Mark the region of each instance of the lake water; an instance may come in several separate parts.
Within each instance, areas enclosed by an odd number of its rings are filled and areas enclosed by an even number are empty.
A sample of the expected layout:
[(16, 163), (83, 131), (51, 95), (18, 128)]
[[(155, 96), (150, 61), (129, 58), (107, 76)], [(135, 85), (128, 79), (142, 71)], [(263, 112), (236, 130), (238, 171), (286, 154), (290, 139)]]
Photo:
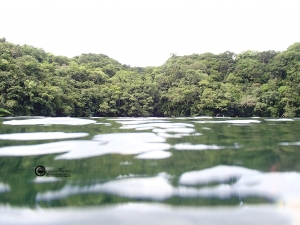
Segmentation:
[(20, 118), (0, 118), (0, 224), (121, 224), (265, 224), (300, 224), (300, 119), (244, 118), (216, 118), (212, 117), (172, 118), (62, 118), (20, 117)]

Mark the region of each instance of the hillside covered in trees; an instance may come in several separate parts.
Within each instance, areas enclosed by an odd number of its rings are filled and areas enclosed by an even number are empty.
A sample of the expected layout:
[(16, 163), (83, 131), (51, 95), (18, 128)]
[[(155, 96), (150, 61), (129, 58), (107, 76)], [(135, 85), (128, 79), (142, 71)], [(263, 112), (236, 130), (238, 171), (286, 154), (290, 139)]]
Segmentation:
[(180, 56), (172, 55), (162, 66), (141, 68), (124, 65), (102, 54), (84, 54), (71, 58), (47, 53), (42, 49), (27, 45), (22, 46), (7, 42), (3, 37), (0, 41), (0, 116), (67, 116), (86, 117), (91, 115), (96, 116), (192, 116), (221, 114), (227, 116), (254, 116), (276, 117), (283, 116), (287, 117), (300, 116), (300, 43), (295, 43), (284, 52), (266, 51), (262, 52), (248, 51), (238, 54), (229, 51), (217, 55), (209, 53)]

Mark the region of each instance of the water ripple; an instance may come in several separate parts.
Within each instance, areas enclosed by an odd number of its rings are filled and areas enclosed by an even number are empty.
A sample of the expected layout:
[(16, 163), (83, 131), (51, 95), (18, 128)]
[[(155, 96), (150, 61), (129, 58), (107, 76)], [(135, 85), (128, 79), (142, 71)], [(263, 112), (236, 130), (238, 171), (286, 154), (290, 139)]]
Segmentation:
[[(258, 171), (236, 166), (217, 166), (217, 167), (196, 171), (188, 172), (182, 175), (179, 180), (180, 186), (176, 187), (172, 186), (169, 180), (171, 176), (167, 176), (160, 174), (154, 177), (133, 177), (118, 179), (98, 184), (83, 187), (67, 185), (61, 189), (56, 191), (49, 191), (36, 194), (36, 201), (50, 201), (65, 198), (72, 195), (76, 195), (86, 193), (102, 193), (111, 194), (123, 197), (137, 199), (148, 199), (161, 201), (176, 196), (183, 198), (211, 198), (228, 199), (235, 196), (241, 199), (254, 196), (258, 197), (262, 197), (278, 201), (282, 200), (287, 203), (291, 202), (295, 199), (300, 199), (300, 174), (295, 172), (273, 173), (262, 173)], [(207, 184), (213, 182), (221, 182), (221, 184), (214, 186), (208, 186), (200, 188), (182, 186), (182, 184), (186, 185)], [(235, 183), (229, 184), (222, 183), (232, 179), (236, 179)]]
[(25, 225), (56, 224), (60, 225), (87, 224), (91, 225), (106, 224), (110, 224), (119, 225), (123, 224), (140, 225), (140, 224), (149, 225), (155, 224), (160, 225), (170, 224), (183, 225), (193, 225), (200, 224), (221, 225), (244, 224), (267, 225), (265, 224), (280, 225), (296, 225), (297, 223), (293, 220), (297, 217), (297, 213), (293, 216), (285, 210), (269, 205), (260, 206), (234, 207), (230, 208), (226, 207), (211, 208), (203, 207), (182, 207), (170, 206), (165, 204), (151, 203), (127, 203), (107, 206), (66, 208), (48, 209), (39, 208), (37, 209), (21, 208), (6, 206), (0, 206), (0, 223), (9, 225), (16, 224)]
[[(166, 143), (164, 138), (152, 133), (113, 133), (111, 134), (103, 134), (94, 136), (93, 140), (81, 140), (63, 141), (43, 144), (15, 146), (4, 147), (0, 148), (0, 156), (23, 156), (38, 155), (64, 153), (64, 154), (55, 157), (55, 159), (65, 159), (67, 160), (84, 158), (109, 154), (139, 154), (151, 151), (160, 151), (169, 149), (170, 145)], [(166, 156), (165, 152), (163, 156)]]
[(192, 122), (199, 123), (222, 123), (237, 124), (244, 124), (257, 123), (261, 123), (261, 121), (257, 120), (221, 120), (219, 121), (194, 121)]
[(184, 143), (182, 144), (177, 144), (173, 147), (177, 150), (217, 150), (224, 149), (227, 147), (224, 147), (216, 145), (209, 145), (201, 144), (193, 145), (188, 143)]
[(65, 117), (57, 117), (53, 118), (44, 118), (32, 119), (20, 120), (16, 120), (4, 121), (3, 124), (8, 125), (84, 125), (96, 123), (96, 121), (88, 119), (75, 118)]
[(56, 132), (34, 132), (30, 133), (20, 133), (4, 134), (0, 134), (0, 140), (44, 140), (57, 139), (61, 139), (76, 138), (85, 137), (89, 135), (88, 133), (74, 133)]
[(187, 172), (181, 175), (180, 180), (179, 179), (180, 184), (188, 185), (205, 184), (213, 182), (226, 182), (232, 179), (236, 179), (241, 177), (242, 176), (256, 174), (261, 173), (256, 170), (249, 169), (237, 166), (228, 166), (220, 165), (215, 167), (204, 169), (199, 171), (195, 171)]
[(11, 189), (9, 185), (4, 183), (0, 182), (0, 193), (3, 192), (9, 192)]

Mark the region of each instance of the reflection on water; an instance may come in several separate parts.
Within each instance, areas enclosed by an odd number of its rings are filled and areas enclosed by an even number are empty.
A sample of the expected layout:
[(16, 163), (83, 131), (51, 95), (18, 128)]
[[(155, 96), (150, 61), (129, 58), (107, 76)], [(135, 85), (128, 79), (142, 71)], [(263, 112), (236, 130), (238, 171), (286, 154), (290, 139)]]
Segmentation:
[[(54, 199), (58, 199), (65, 198), (72, 195), (87, 193), (106, 193), (128, 198), (140, 199), (163, 200), (175, 196), (186, 198), (187, 197), (198, 197), (209, 198), (211, 197), (224, 199), (234, 197), (241, 199), (254, 196), (258, 197), (262, 197), (276, 201), (280, 200), (287, 202), (295, 198), (300, 199), (300, 173), (293, 172), (277, 173), (261, 173), (257, 171), (235, 166), (231, 167), (227, 166), (218, 166), (213, 168), (184, 173), (179, 179), (179, 183), (185, 185), (207, 184), (218, 181), (220, 185), (196, 188), (180, 186), (176, 187), (172, 186), (168, 180), (169, 176), (162, 176), (166, 173), (159, 174), (154, 177), (146, 177), (140, 178), (138, 177), (119, 179), (89, 186), (82, 187), (69, 185), (64, 186), (61, 190), (55, 191), (48, 191), (44, 193), (38, 193), (36, 197), (36, 201), (50, 201)], [(231, 184), (225, 184), (222, 182), (227, 182), (233, 179), (237, 179), (237, 181)]]
[(262, 121), (256, 120), (221, 120), (217, 121), (194, 121), (197, 123), (222, 123), (237, 124), (246, 124), (255, 123), (259, 123)]
[(6, 192), (11, 190), (9, 185), (8, 185), (4, 183), (1, 183), (0, 181), (0, 194), (2, 192)]
[(283, 122), (290, 121), (295, 121), (293, 119), (285, 118), (275, 118), (277, 119), (271, 118), (273, 119), (265, 119), (265, 121), (285, 121)]
[(90, 135), (87, 133), (73, 133), (55, 132), (34, 132), (30, 133), (22, 133), (4, 134), (0, 134), (0, 139), (3, 140), (43, 140), (60, 139), (77, 138), (84, 137)]
[(214, 145), (209, 145), (201, 144), (193, 145), (188, 143), (185, 143), (181, 144), (177, 144), (173, 147), (177, 150), (217, 150), (224, 149), (225, 147)]
[(32, 180), (32, 182), (37, 183), (43, 183), (52, 182), (56, 182), (61, 181), (61, 179), (54, 177), (40, 177), (36, 176), (34, 180)]
[(113, 224), (118, 225), (122, 224), (145, 225), (156, 224), (160, 225), (171, 224), (182, 225), (191, 224), (220, 224), (224, 225), (241, 224), (247, 224), (264, 225), (268, 224), (277, 225), (283, 225), (293, 224), (289, 214), (273, 206), (263, 206), (236, 208), (206, 208), (184, 207), (173, 207), (161, 204), (146, 203), (129, 203), (115, 206), (97, 207), (60, 208), (55, 210), (41, 209), (36, 210), (20, 208), (0, 207), (0, 215), (1, 213), (0, 222), (3, 224), (29, 224), (33, 225), (48, 224)]
[(150, 151), (152, 152), (148, 152), (140, 154), (134, 158), (145, 159), (160, 159), (169, 158), (172, 154), (172, 153), (164, 151)]
[(287, 146), (290, 145), (300, 145), (300, 141), (298, 142), (285, 142), (279, 143), (279, 145), (283, 145)]
[[(144, 153), (137, 158), (151, 158), (151, 155), (155, 158), (170, 156), (170, 153), (156, 151), (158, 150), (166, 150), (170, 148), (169, 144), (163, 143), (165, 139), (152, 133), (115, 133), (111, 134), (95, 135), (93, 139), (88, 141), (83, 141), (79, 140), (73, 141), (65, 141), (42, 144), (35, 145), (0, 147), (0, 156), (19, 156), (40, 155), (67, 152), (54, 158), (57, 159), (77, 159), (109, 154), (135, 154)], [(155, 151), (155, 154), (145, 154), (144, 152)]]
[[(219, 118), (208, 117), (172, 118), (38, 118), (7, 118), (1, 120), (0, 149), (0, 224), (149, 224), (246, 224), (299, 224), (300, 186), (300, 125), (299, 118), (289, 119), (285, 118), (275, 119), (254, 117), (233, 119), (225, 117)], [(48, 170), (71, 170), (71, 177), (39, 176), (35, 175), (35, 167), (42, 165)], [(71, 139), (62, 141), (58, 139)]]
[(4, 121), (3, 124), (10, 125), (52, 125), (56, 124), (65, 125), (84, 125), (89, 124), (96, 123), (96, 121), (87, 119), (74, 118), (64, 117), (59, 117), (55, 118), (44, 118), (34, 119), (18, 120), (14, 120)]
[(228, 166), (220, 165), (215, 167), (201, 170), (199, 171), (195, 171), (187, 172), (181, 175), (179, 180), (180, 184), (187, 185), (206, 184), (214, 182), (227, 182), (233, 179), (237, 179), (243, 176), (255, 175), (259, 174), (259, 171), (254, 170), (241, 167), (237, 166)]
[(36, 201), (52, 201), (50, 200), (65, 198), (71, 195), (86, 193), (94, 193), (92, 192), (101, 193), (106, 193), (120, 196), (128, 198), (146, 199), (159, 200), (163, 200), (172, 196), (174, 191), (173, 187), (169, 183), (165, 177), (159, 175), (155, 177), (129, 178), (119, 179), (111, 181), (101, 184), (97, 184), (90, 186), (83, 186), (83, 187), (67, 185), (60, 190), (56, 191), (50, 191), (43, 193), (38, 193), (36, 197)]

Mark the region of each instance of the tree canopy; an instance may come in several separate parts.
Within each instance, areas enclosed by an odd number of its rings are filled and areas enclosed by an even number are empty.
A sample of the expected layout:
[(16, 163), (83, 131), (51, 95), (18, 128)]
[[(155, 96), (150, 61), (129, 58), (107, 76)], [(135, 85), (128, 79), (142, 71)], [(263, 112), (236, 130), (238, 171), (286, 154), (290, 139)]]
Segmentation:
[(63, 56), (57, 56), (46, 52), (42, 49), (27, 45), (22, 46), (7, 42), (5, 38), (0, 38), (0, 116), (71, 116), (86, 117), (91, 115), (96, 116), (190, 116), (207, 115), (244, 116), (287, 117), (300, 116), (300, 43), (295, 43), (282, 52), (270, 51), (259, 52), (255, 51), (248, 51), (237, 54), (228, 51), (217, 55), (209, 53), (180, 56), (173, 54), (163, 65), (156, 67), (132, 67), (125, 65), (103, 54), (84, 54), (71, 58)]

